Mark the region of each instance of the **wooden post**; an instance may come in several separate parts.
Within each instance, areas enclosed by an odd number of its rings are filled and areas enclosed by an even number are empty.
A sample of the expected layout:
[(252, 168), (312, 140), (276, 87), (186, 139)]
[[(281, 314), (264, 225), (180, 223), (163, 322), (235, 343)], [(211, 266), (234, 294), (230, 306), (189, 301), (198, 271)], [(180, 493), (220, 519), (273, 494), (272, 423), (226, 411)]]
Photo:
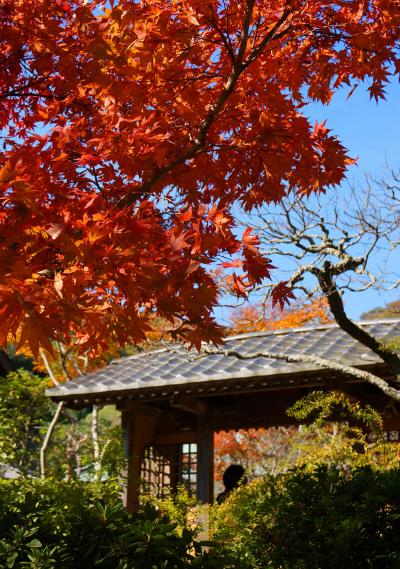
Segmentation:
[(204, 503), (213, 503), (214, 485), (214, 432), (210, 427), (207, 413), (198, 417), (198, 430), (197, 437), (198, 441), (197, 446), (197, 498)]
[(132, 513), (138, 509), (139, 503), (140, 468), (144, 450), (152, 442), (158, 421), (157, 417), (141, 412), (140, 408), (133, 407), (122, 410), (122, 425), (124, 440), (125, 453), (128, 461), (127, 472), (126, 505), (128, 512)]

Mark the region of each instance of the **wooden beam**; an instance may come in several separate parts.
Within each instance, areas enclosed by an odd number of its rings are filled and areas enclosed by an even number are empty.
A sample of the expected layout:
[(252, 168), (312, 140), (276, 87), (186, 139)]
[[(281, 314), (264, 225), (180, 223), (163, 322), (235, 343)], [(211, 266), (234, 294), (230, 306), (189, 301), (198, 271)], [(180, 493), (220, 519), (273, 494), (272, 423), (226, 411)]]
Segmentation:
[(180, 431), (182, 432), (168, 433), (164, 433), (156, 434), (154, 438), (154, 445), (183, 444), (197, 443), (198, 439), (198, 435), (196, 431)]
[(163, 417), (169, 414), (164, 410), (146, 403), (133, 400), (126, 400), (122, 403), (119, 403), (116, 407), (119, 411), (124, 412), (138, 413), (142, 415), (154, 416), (159, 417)]
[(207, 403), (198, 399), (185, 396), (179, 397), (174, 397), (170, 399), (170, 406), (196, 415), (202, 415), (206, 412), (207, 408)]

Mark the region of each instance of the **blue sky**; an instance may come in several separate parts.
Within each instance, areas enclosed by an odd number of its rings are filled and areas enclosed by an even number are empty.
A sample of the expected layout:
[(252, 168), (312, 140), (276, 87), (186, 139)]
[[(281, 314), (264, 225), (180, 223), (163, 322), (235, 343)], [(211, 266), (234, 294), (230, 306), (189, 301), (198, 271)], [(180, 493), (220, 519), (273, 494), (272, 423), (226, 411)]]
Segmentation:
[(400, 138), (399, 134), (400, 122), (400, 83), (392, 83), (387, 90), (387, 100), (377, 103), (370, 100), (365, 88), (360, 86), (348, 100), (345, 91), (339, 91), (328, 106), (314, 104), (309, 109), (309, 115), (318, 120), (327, 120), (327, 126), (335, 132), (350, 151), (351, 155), (359, 158), (358, 164), (349, 169), (349, 179), (362, 180), (366, 172), (378, 174), (382, 171), (386, 161), (392, 166), (400, 166)]
[[(393, 169), (400, 169), (400, 84), (396, 82), (387, 87), (387, 99), (378, 103), (370, 99), (366, 89), (360, 86), (349, 100), (345, 91), (339, 91), (328, 106), (318, 105), (311, 105), (308, 115), (319, 121), (327, 119), (327, 126), (334, 131), (349, 150), (352, 157), (358, 157), (358, 163), (349, 169), (347, 178), (349, 182), (362, 185), (367, 173), (379, 178), (384, 173), (386, 164)], [(372, 290), (364, 293), (348, 293), (345, 297), (346, 307), (350, 316), (357, 319), (361, 313), (377, 306), (386, 305), (389, 301), (400, 298), (400, 291), (387, 293)], [(400, 265), (400, 251), (396, 262)]]
[[(396, 82), (387, 87), (387, 99), (378, 103), (370, 99), (366, 87), (361, 85), (348, 100), (346, 90), (341, 90), (337, 92), (328, 106), (317, 104), (311, 104), (305, 114), (319, 122), (326, 120), (327, 126), (337, 135), (348, 150), (351, 157), (358, 158), (357, 164), (349, 168), (347, 178), (343, 185), (345, 187), (351, 184), (362, 189), (367, 174), (380, 179), (385, 173), (385, 166), (400, 170), (400, 84)], [(358, 319), (362, 313), (378, 306), (383, 306), (393, 300), (400, 298), (400, 290), (391, 292), (375, 290), (369, 290), (362, 293), (354, 293), (346, 292), (344, 299), (348, 315), (354, 319)], [(216, 312), (218, 319), (226, 324), (232, 309), (220, 307)], [(400, 251), (391, 259), (400, 267)], [(280, 256), (279, 261), (279, 269), (285, 271), (284, 260)], [(275, 279), (288, 278), (288, 275), (274, 274)], [(229, 297), (224, 302), (235, 301)]]

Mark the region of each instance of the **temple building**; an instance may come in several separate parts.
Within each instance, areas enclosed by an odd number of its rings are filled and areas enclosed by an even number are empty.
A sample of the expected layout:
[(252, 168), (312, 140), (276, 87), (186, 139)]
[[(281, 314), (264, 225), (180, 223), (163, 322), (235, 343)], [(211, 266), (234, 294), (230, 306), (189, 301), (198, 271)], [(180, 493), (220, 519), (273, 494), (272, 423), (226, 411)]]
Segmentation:
[[(308, 362), (289, 363), (283, 360), (261, 357), (260, 352), (290, 355), (311, 355), (331, 360), (390, 379), (389, 369), (378, 357), (335, 325), (319, 325), (313, 327), (261, 332), (227, 337), (223, 349), (254, 358), (244, 359), (219, 353), (199, 353), (176, 343), (162, 344), (156, 349), (114, 360), (105, 368), (48, 390), (48, 395), (55, 401), (64, 401), (67, 406), (78, 408), (94, 405), (115, 404), (122, 414), (122, 423), (128, 460), (127, 507), (131, 512), (138, 506), (140, 487), (147, 488), (160, 495), (181, 483), (197, 493), (197, 497), (204, 502), (213, 502), (213, 440), (215, 431), (265, 427), (292, 424), (284, 412), (289, 406), (312, 390), (340, 390), (355, 399), (372, 405), (383, 414), (385, 429), (392, 440), (398, 440), (400, 427), (400, 407), (377, 388), (359, 378)], [(400, 336), (400, 319), (358, 323), (376, 337), (389, 340)]]

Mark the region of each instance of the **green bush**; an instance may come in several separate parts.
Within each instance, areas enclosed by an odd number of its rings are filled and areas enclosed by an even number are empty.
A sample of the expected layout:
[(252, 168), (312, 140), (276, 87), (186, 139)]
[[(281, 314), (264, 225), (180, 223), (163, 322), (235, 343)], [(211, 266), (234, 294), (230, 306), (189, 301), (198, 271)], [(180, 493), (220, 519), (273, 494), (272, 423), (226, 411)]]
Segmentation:
[(178, 534), (176, 526), (149, 504), (139, 514), (129, 515), (124, 509), (119, 498), (117, 486), (112, 484), (93, 484), (78, 482), (57, 482), (50, 480), (0, 481), (0, 566), (9, 569), (35, 568), (46, 569), (58, 568), (67, 569), (164, 569), (207, 568), (217, 566), (202, 549), (202, 545), (194, 541), (193, 534), (188, 528)]
[(206, 506), (201, 506), (194, 495), (190, 495), (185, 486), (179, 485), (176, 491), (163, 498), (158, 498), (150, 494), (143, 495), (141, 499), (144, 504), (151, 503), (163, 515), (165, 515), (172, 523), (176, 524), (176, 530), (180, 536), (185, 529), (191, 529), (196, 536), (202, 529), (199, 525), (199, 510)]
[(227, 567), (246, 569), (339, 569), (343, 568), (360, 569), (394, 569), (400, 567), (400, 470), (375, 471), (368, 467), (356, 469), (347, 473), (338, 469), (319, 466), (313, 472), (300, 468), (277, 478), (270, 477), (241, 487), (222, 505), (213, 509), (213, 538), (222, 543)]

